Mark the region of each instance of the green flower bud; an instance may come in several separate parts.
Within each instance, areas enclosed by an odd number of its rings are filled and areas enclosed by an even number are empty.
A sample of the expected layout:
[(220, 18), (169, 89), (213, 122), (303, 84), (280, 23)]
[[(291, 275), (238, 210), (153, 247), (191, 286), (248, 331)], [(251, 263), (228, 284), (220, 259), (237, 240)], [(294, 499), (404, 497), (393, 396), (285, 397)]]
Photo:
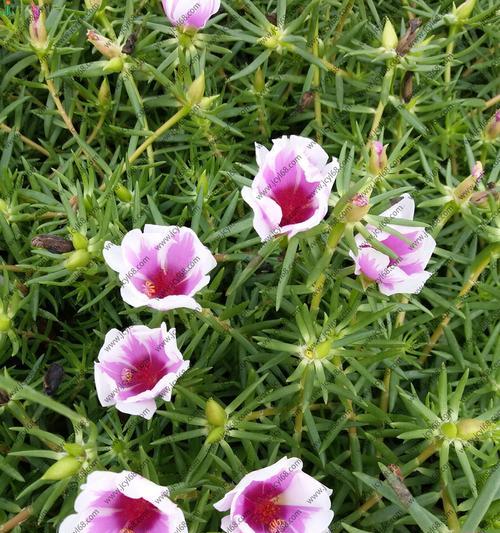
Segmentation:
[(0, 313), (0, 333), (4, 333), (8, 331), (9, 330), (11, 326), (11, 322), (10, 318), (6, 315), (2, 313)]
[(383, 30), (382, 39), (382, 46), (387, 50), (391, 50), (395, 49), (399, 41), (398, 37), (392, 24), (389, 19), (387, 19)]
[(369, 195), (362, 193), (357, 193), (352, 197), (351, 201), (347, 204), (342, 213), (344, 223), (345, 222), (357, 222), (361, 220), (369, 211), (370, 207), (369, 202)]
[(460, 22), (466, 22), (470, 16), (476, 4), (476, 0), (467, 0), (458, 7), (459, 8), (454, 7), (453, 12), (452, 12)]
[(89, 253), (85, 250), (80, 249), (71, 253), (64, 263), (64, 266), (69, 270), (75, 270), (87, 266), (91, 258)]
[(462, 419), (457, 424), (457, 437), (466, 441), (480, 439), (493, 425), (491, 422), (477, 419)]
[(198, 181), (197, 188), (198, 191), (201, 190), (203, 191), (203, 195), (206, 196), (208, 192), (208, 180), (206, 175), (206, 171), (204, 170), (201, 174)]
[(74, 457), (80, 457), (84, 455), (85, 449), (80, 445), (76, 443), (65, 443), (63, 446), (64, 450), (70, 455)]
[(43, 480), (49, 480), (54, 481), (61, 480), (74, 475), (80, 470), (81, 466), (81, 462), (72, 456), (65, 456), (50, 467), (41, 478)]
[(452, 422), (446, 422), (441, 425), (441, 433), (446, 437), (450, 439), (456, 438), (457, 434), (457, 425)]
[(109, 60), (103, 68), (103, 72), (107, 74), (112, 73), (117, 73), (121, 72), (123, 68), (124, 62), (122, 57), (113, 57), (113, 58)]
[(227, 415), (224, 409), (211, 397), (206, 403), (205, 410), (206, 418), (210, 425), (218, 427), (224, 427), (227, 420)]
[(129, 202), (132, 200), (133, 196), (129, 189), (124, 186), (124, 185), (120, 183), (115, 186), (114, 190), (117, 196), (121, 201), (125, 202)]
[(215, 427), (215, 428), (211, 430), (207, 437), (206, 442), (207, 444), (211, 444), (219, 442), (224, 439), (225, 429), (224, 427)]
[(98, 95), (98, 100), (99, 104), (102, 108), (106, 109), (110, 106), (111, 102), (111, 96), (109, 83), (107, 77), (105, 77), (100, 87)]
[(86, 250), (88, 246), (88, 239), (82, 234), (78, 232), (74, 232), (73, 234), (72, 232), (72, 242), (75, 249), (76, 250)]
[(330, 339), (328, 339), (318, 344), (316, 348), (316, 354), (317, 358), (323, 358), (327, 356), (329, 354), (331, 347), (333, 341)]
[(204, 95), (205, 89), (205, 75), (203, 71), (200, 76), (192, 83), (187, 92), (187, 100), (189, 104), (193, 106), (199, 104), (202, 99)]
[(258, 68), (255, 73), (254, 80), (254, 88), (255, 92), (260, 93), (264, 92), (265, 90), (265, 80), (263, 72), (260, 66)]

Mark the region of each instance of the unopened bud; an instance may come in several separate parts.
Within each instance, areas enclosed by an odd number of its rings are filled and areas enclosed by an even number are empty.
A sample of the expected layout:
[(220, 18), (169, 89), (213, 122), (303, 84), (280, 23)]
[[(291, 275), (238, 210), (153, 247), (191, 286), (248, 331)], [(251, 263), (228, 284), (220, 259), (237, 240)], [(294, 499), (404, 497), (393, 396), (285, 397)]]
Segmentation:
[(498, 111), (497, 111), (488, 125), (486, 129), (486, 136), (489, 140), (493, 140), (500, 135), (500, 110)]
[(88, 246), (88, 239), (82, 234), (78, 232), (74, 232), (73, 234), (72, 232), (72, 241), (73, 245), (76, 250), (86, 250)]
[(45, 480), (49, 480), (53, 481), (60, 480), (70, 477), (77, 473), (81, 467), (81, 462), (72, 456), (65, 456), (50, 467), (49, 468), (42, 477), (41, 479)]
[(456, 438), (457, 434), (457, 425), (452, 422), (446, 422), (441, 425), (441, 433), (446, 437), (450, 439)]
[(206, 442), (207, 444), (211, 444), (219, 442), (224, 438), (225, 432), (225, 428), (223, 427), (215, 427), (215, 428), (211, 430), (207, 437)]
[(476, 0), (467, 0), (459, 6), (454, 8), (452, 12), (454, 14), (458, 21), (463, 22), (467, 21), (471, 14), (476, 4)]
[(265, 90), (265, 79), (264, 74), (260, 66), (256, 70), (254, 78), (254, 89), (256, 93), (263, 93)]
[(205, 410), (206, 418), (210, 425), (218, 427), (224, 427), (227, 420), (227, 415), (224, 409), (211, 397), (206, 403)]
[(109, 83), (107, 77), (104, 77), (103, 81), (101, 84), (98, 94), (98, 100), (99, 104), (103, 109), (107, 109), (111, 103), (111, 95)]
[(345, 208), (343, 214), (343, 222), (357, 222), (361, 220), (369, 211), (370, 207), (369, 202), (369, 195), (362, 193), (357, 193), (352, 197), (350, 201)]
[(87, 30), (87, 40), (92, 43), (97, 50), (103, 55), (108, 58), (115, 58), (121, 56), (121, 48), (117, 45), (94, 30)]
[(203, 191), (203, 195), (206, 197), (208, 193), (208, 191), (209, 185), (205, 169), (201, 174), (198, 181), (197, 188), (198, 191), (201, 190)]
[(371, 149), (370, 158), (369, 162), (368, 169), (371, 174), (376, 175), (383, 171), (387, 164), (388, 159), (386, 153), (386, 147), (379, 141), (373, 141), (371, 144)]
[(389, 19), (387, 19), (383, 29), (382, 40), (382, 46), (387, 50), (391, 50), (395, 49), (397, 45), (399, 40), (394, 28), (392, 24)]
[(85, 250), (77, 250), (73, 252), (69, 256), (64, 263), (64, 266), (69, 270), (75, 270), (87, 266), (91, 258), (89, 253)]
[(473, 440), (480, 439), (481, 436), (491, 428), (494, 424), (488, 421), (481, 420), (477, 419), (462, 419), (457, 424), (457, 437), (466, 440)]
[(70, 455), (74, 457), (79, 457), (83, 456), (85, 451), (84, 447), (76, 443), (65, 443), (63, 446), (64, 450)]
[(60, 254), (69, 252), (74, 249), (72, 242), (62, 237), (55, 235), (46, 234), (42, 234), (37, 236), (32, 239), (31, 243), (33, 247), (46, 249), (51, 252)]
[(483, 168), (481, 162), (477, 161), (473, 168), (470, 176), (462, 181), (455, 189), (453, 194), (457, 204), (462, 204), (468, 201), (477, 185), (481, 180), (484, 174)]
[(6, 314), (0, 313), (0, 333), (4, 333), (8, 331), (10, 329), (11, 325), (11, 321), (9, 317)]
[(329, 355), (333, 340), (332, 342), (331, 338), (326, 340), (318, 344), (315, 351), (316, 351), (316, 356), (319, 358), (323, 358)]
[(192, 83), (187, 92), (187, 100), (190, 105), (195, 105), (199, 104), (202, 99), (204, 95), (205, 89), (205, 75), (203, 71), (200, 76)]
[(44, 7), (40, 8), (40, 7), (33, 3), (31, 5), (31, 15), (29, 29), (30, 37), (30, 41), (32, 45), (36, 48), (42, 49), (46, 47), (47, 41), (47, 34), (45, 24), (45, 18)]
[(115, 186), (114, 190), (117, 196), (121, 201), (125, 202), (129, 202), (132, 200), (133, 196), (129, 189), (122, 184), (120, 183)]
[(84, 0), (85, 6), (87, 9), (88, 10), (96, 11), (101, 7), (102, 1), (103, 0)]
[(103, 68), (103, 72), (106, 74), (115, 73), (121, 73), (124, 65), (124, 62), (122, 57), (113, 57), (113, 58), (109, 60)]

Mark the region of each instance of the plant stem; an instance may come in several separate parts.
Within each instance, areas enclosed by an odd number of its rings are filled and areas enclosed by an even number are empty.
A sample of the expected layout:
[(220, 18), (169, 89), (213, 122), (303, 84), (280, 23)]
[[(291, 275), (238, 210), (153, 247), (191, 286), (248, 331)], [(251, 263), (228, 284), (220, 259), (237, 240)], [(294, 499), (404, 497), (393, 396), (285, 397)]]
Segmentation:
[[(41, 153), (47, 157), (49, 157), (50, 153), (44, 148), (40, 145), (33, 141), (27, 137), (17, 132), (17, 133), (22, 141), (29, 146), (35, 150)], [(0, 124), (0, 129), (1, 129), (9, 133), (13, 130), (11, 128), (5, 124)]]
[[(132, 163), (139, 158), (140, 155), (162, 135), (183, 118), (190, 112), (192, 106), (184, 105), (181, 109), (166, 122), (150, 135), (135, 151), (129, 158), (129, 163)], [(122, 168), (122, 174), (125, 170), (125, 164)]]
[[(325, 250), (319, 264), (324, 265), (325, 269), (329, 267), (332, 256), (345, 230), (346, 224), (338, 221), (332, 228), (326, 243)], [(311, 301), (310, 312), (314, 319), (317, 315), (319, 310), (319, 306), (322, 299), (325, 281), (326, 281), (326, 276), (322, 271), (313, 286), (313, 296)]]
[[(450, 41), (447, 46), (446, 53), (447, 57), (453, 54), (454, 47), (455, 43), (454, 38), (456, 34), (457, 30), (456, 24), (450, 27), (449, 36)], [(448, 86), (451, 81), (451, 61), (447, 61), (445, 66), (444, 79), (446, 85)]]
[[(492, 258), (497, 256), (500, 252), (500, 244), (496, 243), (488, 247), (482, 252), (483, 256), (478, 262), (471, 274), (459, 293), (457, 302), (455, 308), (459, 309), (462, 305), (465, 299), (465, 297), (476, 283), (479, 277), (489, 264)], [(426, 361), (429, 355), (442, 335), (446, 326), (447, 326), (451, 319), (452, 315), (448, 312), (435, 330), (423, 351), (423, 353), (419, 360), (419, 364), (423, 365)]]
[[(314, 111), (316, 124), (318, 127), (316, 134), (316, 140), (320, 145), (322, 142), (322, 129), (323, 127), (321, 105), (321, 95), (319, 91), (320, 87), (320, 70), (319, 66), (313, 66), (313, 75), (312, 86), (314, 90)], [(319, 25), (319, 4), (313, 9), (313, 14), (311, 18), (312, 32), (312, 52), (314, 56), (319, 58), (319, 35), (318, 31)]]
[(23, 508), (16, 516), (6, 522), (2, 525), (0, 525), (0, 533), (6, 533), (11, 530), (18, 526), (25, 521), (31, 516), (33, 512), (33, 508), (30, 506)]

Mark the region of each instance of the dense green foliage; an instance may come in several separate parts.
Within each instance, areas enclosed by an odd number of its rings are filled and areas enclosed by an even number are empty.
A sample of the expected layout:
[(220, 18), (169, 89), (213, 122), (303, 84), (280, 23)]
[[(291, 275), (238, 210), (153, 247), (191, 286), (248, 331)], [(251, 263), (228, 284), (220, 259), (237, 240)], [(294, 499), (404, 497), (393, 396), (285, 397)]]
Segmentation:
[[(219, 532), (221, 514), (211, 506), (246, 473), (287, 455), (303, 458), (305, 471), (332, 489), (333, 531), (462, 532), (498, 531), (500, 507), (499, 431), (498, 204), (494, 189), (500, 168), (494, 118), (498, 100), (498, 5), (492, 0), (479, 0), (468, 18), (452, 17), (453, 3), (420, 0), (396, 2), (318, 0), (228, 1), (198, 35), (176, 34), (156, 1), (106, 2), (98, 10), (74, 0), (54, 0), (46, 4), (48, 49), (34, 49), (29, 40), (29, 5), (17, 3), (0, 21), (0, 366), (0, 525), (23, 511), (29, 519), (14, 531), (52, 531), (71, 510), (79, 486), (93, 469), (132, 470), (171, 488), (172, 497), (185, 513), (190, 533)], [(341, 207), (368, 175), (369, 141), (377, 138), (387, 145), (388, 164), (372, 192), (370, 216), (379, 214), (406, 191), (416, 200), (416, 220), (426, 224), (438, 243), (429, 267), (433, 274), (419, 295), (386, 297), (373, 285), (364, 288), (348, 255), (353, 236), (346, 232), (325, 265), (324, 246)], [(262, 244), (252, 225), (252, 212), (240, 197), (241, 186), (249, 185), (256, 172), (254, 142), (270, 147), (271, 139), (287, 134), (312, 137), (341, 162), (325, 223), (295, 239), (278, 238)], [(204, 311), (177, 310), (164, 313), (127, 306), (120, 297), (118, 276), (102, 260), (103, 241), (120, 242), (124, 233), (147, 223), (190, 226), (218, 258), (210, 283), (197, 298)], [(107, 330), (141, 323), (156, 328), (162, 321), (177, 329), (179, 348), (192, 364), (175, 386), (172, 403), (162, 402), (151, 422), (100, 406), (96, 395), (92, 368)], [(85, 38), (89, 27), (122, 44), (136, 31), (135, 51), (111, 65)], [(468, 201), (459, 207), (449, 200), (450, 191), (469, 176), (476, 160), (483, 164), (484, 176), (476, 191), (490, 191), (483, 203)], [(415, 16), (423, 22), (399, 55), (381, 46), (382, 32), (387, 16), (401, 38)], [(58, 481), (39, 480), (46, 470), (69, 451), (84, 461), (76, 475)], [(57, 253), (31, 243), (41, 233), (72, 238), (84, 251)], [(205, 404), (211, 396), (226, 409), (229, 420), (217, 430), (206, 421)], [(62, 365), (65, 377), (51, 398), (43, 392), (44, 374), (53, 362)], [(137, 148), (172, 117), (176, 117), (143, 150)], [(189, 86), (205, 72), (204, 97)], [(317, 285), (318, 263), (324, 271), (324, 288)], [(65, 446), (77, 442), (86, 450)]]

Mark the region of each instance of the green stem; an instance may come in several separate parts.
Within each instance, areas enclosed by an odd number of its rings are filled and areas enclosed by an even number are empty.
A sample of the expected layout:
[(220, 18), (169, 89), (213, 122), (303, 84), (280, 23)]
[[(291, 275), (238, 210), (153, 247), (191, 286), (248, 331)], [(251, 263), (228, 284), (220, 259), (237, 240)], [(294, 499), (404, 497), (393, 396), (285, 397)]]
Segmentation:
[[(447, 46), (446, 52), (448, 58), (453, 52), (455, 43), (454, 38), (458, 28), (454, 25), (450, 27), (449, 35), (450, 41)], [(444, 74), (444, 78), (446, 86), (450, 85), (451, 79), (451, 61), (447, 61), (446, 64)]]

